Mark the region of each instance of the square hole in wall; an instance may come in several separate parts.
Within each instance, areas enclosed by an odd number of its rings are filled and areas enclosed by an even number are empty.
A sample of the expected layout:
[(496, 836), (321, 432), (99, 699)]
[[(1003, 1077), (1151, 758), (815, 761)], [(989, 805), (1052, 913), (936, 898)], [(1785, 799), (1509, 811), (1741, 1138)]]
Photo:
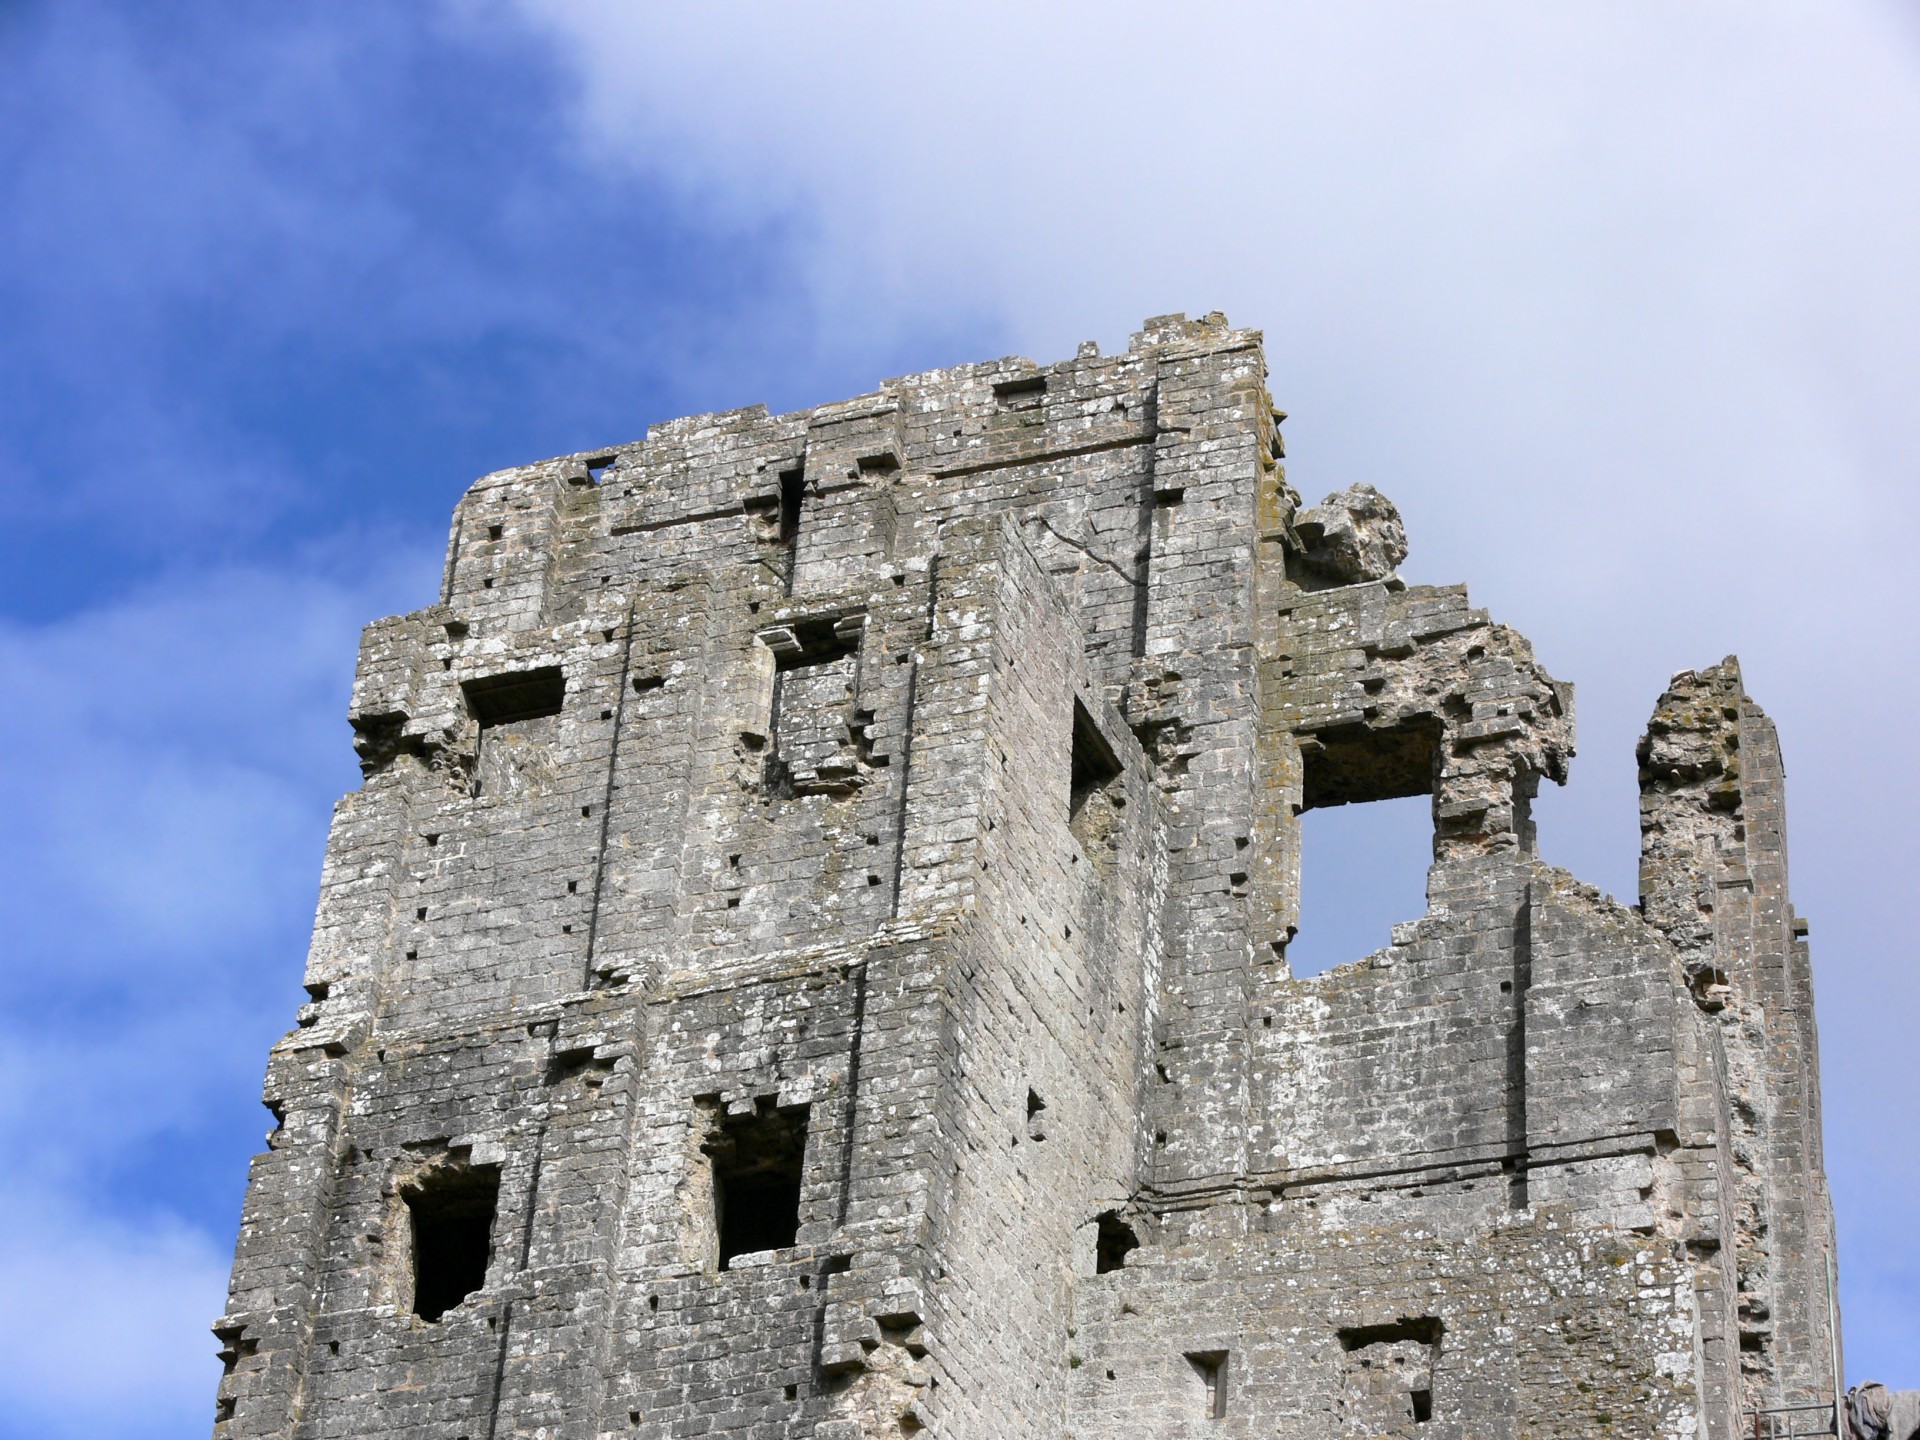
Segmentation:
[(1388, 1436), (1411, 1436), (1433, 1419), (1433, 1375), (1438, 1361), (1443, 1327), (1439, 1318), (1427, 1316), (1339, 1330), (1342, 1353), (1342, 1386), (1335, 1408), (1348, 1433)]
[(792, 1247), (797, 1238), (809, 1112), (808, 1105), (778, 1106), (773, 1096), (759, 1097), (751, 1113), (728, 1114), (713, 1110), (702, 1149), (710, 1163), (718, 1268), (725, 1271), (739, 1255)]

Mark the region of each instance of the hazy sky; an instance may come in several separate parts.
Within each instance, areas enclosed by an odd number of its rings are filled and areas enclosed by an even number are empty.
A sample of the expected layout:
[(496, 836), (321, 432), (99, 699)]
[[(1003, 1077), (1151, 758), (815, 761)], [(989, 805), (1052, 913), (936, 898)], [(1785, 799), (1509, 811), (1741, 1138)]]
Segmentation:
[(1920, 501), (1920, 9), (1911, 4), (1769, 3), (777, 6), (497, 3), (170, 6), (0, 2), (0, 530), (0, 935), (0, 1437), (201, 1437), (212, 1419), (213, 1341), (247, 1162), (269, 1122), (257, 1099), (267, 1046), (292, 1021), (330, 802), (357, 781), (344, 715), (358, 625), (433, 599), (449, 507), (481, 471), (638, 437), (651, 420), (761, 401), (785, 409), (859, 393), (889, 375), (1012, 352), (1056, 361), (1087, 337), (1116, 349), (1148, 314), (1218, 310), (1265, 333), (1296, 486), (1311, 498), (1364, 479), (1401, 505), (1415, 582), (1461, 581), (1579, 691), (1580, 760), (1539, 809), (1546, 857), (1631, 900), (1638, 888), (1633, 743), (1669, 673), (1736, 651), (1788, 754), (1796, 904), (1812, 921), (1850, 1374), (1920, 1387), (1920, 1139), (1909, 1048), (1920, 1010), (1911, 954), (1916, 617), (1906, 584)]

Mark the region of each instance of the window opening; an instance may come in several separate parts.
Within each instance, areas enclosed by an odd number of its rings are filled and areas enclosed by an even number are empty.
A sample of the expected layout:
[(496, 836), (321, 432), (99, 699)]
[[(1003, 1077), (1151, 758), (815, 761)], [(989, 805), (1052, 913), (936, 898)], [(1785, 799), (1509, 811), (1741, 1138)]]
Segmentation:
[(546, 790), (551, 781), (551, 752), (565, 695), (565, 677), (557, 665), (466, 681), (461, 688), (469, 711), (479, 723), (481, 732), (472, 786), (474, 795)]
[(1343, 1390), (1338, 1403), (1339, 1414), (1348, 1429), (1386, 1436), (1411, 1434), (1414, 1428), (1432, 1421), (1433, 1376), (1443, 1329), (1438, 1317), (1402, 1318), (1386, 1324), (1346, 1328), (1338, 1332), (1343, 1353)]
[(1210, 1419), (1223, 1419), (1226, 1414), (1226, 1374), (1229, 1354), (1225, 1351), (1186, 1352), (1185, 1357), (1203, 1386), (1203, 1413)]
[(1432, 861), (1433, 827), (1430, 800), (1439, 735), (1438, 725), (1417, 722), (1381, 731), (1354, 724), (1302, 737), (1302, 812), (1299, 818), (1300, 874), (1298, 931), (1285, 948), (1292, 976), (1305, 978), (1362, 958), (1390, 943), (1393, 924), (1419, 918), (1426, 910), (1425, 880)]
[(1047, 379), (1043, 373), (1032, 373), (995, 382), (992, 387), (996, 402), (1004, 408), (1037, 408), (1041, 403), (1047, 390)]
[(1097, 1216), (1096, 1255), (1096, 1274), (1110, 1273), (1124, 1267), (1126, 1256), (1139, 1247), (1140, 1242), (1133, 1228), (1111, 1210)]
[(1073, 700), (1069, 816), (1069, 827), (1089, 856), (1099, 860), (1115, 827), (1119, 808), (1125, 803), (1122, 796), (1108, 791), (1123, 769), (1111, 745), (1079, 698)]
[(718, 1116), (703, 1147), (712, 1165), (712, 1188), (718, 1246), (718, 1268), (725, 1271), (739, 1255), (791, 1247), (797, 1240), (809, 1107), (805, 1105), (780, 1107), (770, 1095), (759, 1099), (750, 1114)]
[(1029, 1088), (1027, 1092), (1026, 1105), (1026, 1128), (1027, 1138), (1031, 1141), (1040, 1142), (1046, 1139), (1044, 1116), (1047, 1107), (1044, 1101), (1035, 1090)]
[(461, 686), (468, 709), (483, 729), (554, 716), (561, 712), (565, 691), (564, 675), (558, 666), (549, 666), (521, 672), (514, 672), (466, 682)]
[(779, 504), (778, 537), (781, 543), (791, 546), (796, 542), (800, 524), (805, 484), (803, 470), (797, 469), (780, 473), (779, 478)]
[(497, 1209), (500, 1172), (499, 1166), (449, 1165), (430, 1170), (402, 1189), (410, 1223), (413, 1278), (412, 1311), (426, 1321), (435, 1321), (484, 1285), (492, 1251), (492, 1231)]
[(859, 651), (865, 628), (864, 614), (816, 616), (762, 633), (762, 638), (775, 652), (776, 673), (772, 715), (772, 753), (768, 758), (765, 784), (775, 794), (846, 794), (864, 784), (863, 763), (871, 760), (867, 730), (873, 716), (854, 704), (859, 672)]

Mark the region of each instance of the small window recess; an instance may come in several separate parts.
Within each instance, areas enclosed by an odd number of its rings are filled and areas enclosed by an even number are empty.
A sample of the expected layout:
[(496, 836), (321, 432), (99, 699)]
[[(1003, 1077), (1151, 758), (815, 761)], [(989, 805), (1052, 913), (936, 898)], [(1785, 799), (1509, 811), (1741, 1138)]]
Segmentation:
[(590, 483), (597, 486), (602, 482), (606, 471), (614, 465), (618, 458), (617, 453), (607, 453), (588, 458), (584, 464)]
[(1048, 382), (1044, 373), (1034, 372), (1027, 374), (1014, 376), (995, 382), (992, 387), (995, 401), (1004, 409), (1021, 409), (1038, 408), (1044, 398)]
[(1043, 1143), (1046, 1139), (1046, 1124), (1044, 1117), (1047, 1108), (1045, 1102), (1034, 1089), (1028, 1088), (1026, 1100), (1026, 1136), (1029, 1141)]
[(1203, 1388), (1203, 1412), (1209, 1419), (1218, 1420), (1225, 1418), (1227, 1411), (1227, 1386), (1228, 1352), (1221, 1350), (1186, 1352), (1185, 1358), (1199, 1379)]
[(1127, 1255), (1139, 1247), (1140, 1242), (1134, 1229), (1114, 1211), (1107, 1211), (1096, 1217), (1096, 1274), (1107, 1274), (1124, 1268)]
[(778, 540), (789, 548), (796, 543), (800, 525), (805, 488), (804, 470), (794, 469), (779, 474)]
[(483, 729), (561, 714), (565, 693), (564, 675), (558, 666), (548, 666), (526, 671), (514, 672), (463, 682), (462, 689), (467, 708)]
[(492, 1254), (492, 1232), (498, 1204), (500, 1166), (456, 1163), (433, 1167), (400, 1188), (409, 1226), (412, 1279), (411, 1310), (422, 1319), (434, 1323), (484, 1285)]
[(1120, 777), (1123, 768), (1108, 740), (1078, 697), (1073, 702), (1069, 812), (1069, 828), (1089, 856), (1096, 859), (1107, 853), (1106, 841), (1114, 830), (1124, 799), (1112, 784)]
[(1070, 817), (1078, 816), (1088, 800), (1121, 774), (1122, 767), (1110, 744), (1078, 697), (1073, 700), (1073, 728), (1071, 766)]
[(727, 1270), (740, 1255), (792, 1247), (797, 1242), (809, 1109), (806, 1105), (780, 1107), (773, 1096), (762, 1096), (749, 1113), (715, 1115), (702, 1147), (710, 1163), (717, 1246), (717, 1269)]

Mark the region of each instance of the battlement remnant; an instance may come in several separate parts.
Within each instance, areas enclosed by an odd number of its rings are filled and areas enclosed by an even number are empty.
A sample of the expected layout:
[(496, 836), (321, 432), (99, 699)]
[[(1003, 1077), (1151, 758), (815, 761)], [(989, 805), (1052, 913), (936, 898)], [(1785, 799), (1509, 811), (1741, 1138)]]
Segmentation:
[[(366, 629), (350, 711), (365, 782), (335, 812), (298, 1025), (273, 1048), (265, 1094), (277, 1124), (252, 1171), (226, 1315), (216, 1437), (949, 1437), (953, 1438), (1747, 1436), (1759, 1412), (1833, 1404), (1838, 1353), (1806, 928), (1788, 903), (1780, 749), (1733, 662), (1676, 676), (1641, 742), (1642, 898), (1626, 908), (1537, 859), (1530, 805), (1542, 780), (1564, 782), (1574, 747), (1573, 691), (1456, 588), (1407, 585), (1400, 514), (1367, 485), (1306, 509), (1289, 484), (1259, 336), (1213, 317), (1150, 320), (1125, 353), (1041, 366), (1016, 358), (905, 377), (857, 399), (778, 417), (757, 408), (657, 424), (644, 439), (484, 476), (458, 504), (439, 603)], [(1429, 904), (1381, 951), (1313, 978), (1292, 977), (1304, 810), (1430, 795)]]

